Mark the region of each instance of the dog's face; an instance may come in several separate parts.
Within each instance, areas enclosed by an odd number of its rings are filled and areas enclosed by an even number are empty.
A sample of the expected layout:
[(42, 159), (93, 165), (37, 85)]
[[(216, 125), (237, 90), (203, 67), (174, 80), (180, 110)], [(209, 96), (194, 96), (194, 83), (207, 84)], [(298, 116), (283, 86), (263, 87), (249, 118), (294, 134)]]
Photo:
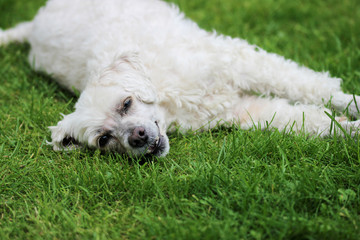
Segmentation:
[(158, 108), (156, 92), (150, 81), (146, 76), (141, 66), (134, 57), (125, 56), (121, 56), (90, 83), (82, 93), (75, 107), (76, 111), (68, 115), (54, 127), (49, 127), (52, 131), (52, 142), (55, 150), (75, 148), (81, 146), (86, 146), (123, 153), (133, 156), (151, 155), (164, 156), (169, 152), (169, 142), (167, 137), (163, 111)]

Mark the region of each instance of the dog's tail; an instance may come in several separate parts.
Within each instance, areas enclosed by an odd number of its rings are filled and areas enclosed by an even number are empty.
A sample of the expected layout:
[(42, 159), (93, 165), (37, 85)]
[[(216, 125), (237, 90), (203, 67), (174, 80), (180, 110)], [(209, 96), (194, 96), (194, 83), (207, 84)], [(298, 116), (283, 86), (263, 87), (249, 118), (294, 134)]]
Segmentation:
[(0, 28), (0, 46), (9, 44), (11, 42), (21, 42), (19, 43), (25, 42), (28, 38), (29, 35), (32, 30), (32, 27), (33, 25), (31, 21), (27, 22), (24, 22), (17, 25), (13, 28), (11, 28), (7, 30), (1, 30)]

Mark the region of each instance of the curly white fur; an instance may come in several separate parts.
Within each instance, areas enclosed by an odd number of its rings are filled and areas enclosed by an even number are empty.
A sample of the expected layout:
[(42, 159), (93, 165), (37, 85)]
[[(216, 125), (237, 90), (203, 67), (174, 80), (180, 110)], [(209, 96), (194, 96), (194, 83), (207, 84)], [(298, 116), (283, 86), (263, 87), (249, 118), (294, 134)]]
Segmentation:
[[(340, 86), (341, 79), (329, 77), (329, 73), (318, 73), (275, 54), (269, 53), (240, 39), (228, 37), (204, 31), (180, 12), (177, 7), (158, 0), (51, 0), (39, 12), (33, 21), (20, 24), (14, 28), (0, 33), (0, 44), (5, 44), (11, 41), (28, 41), (31, 46), (29, 60), (36, 70), (45, 71), (72, 92), (73, 87), (82, 93), (77, 103), (75, 112), (67, 116), (55, 126), (51, 127), (54, 149), (71, 148), (75, 145), (85, 145), (123, 152), (133, 155), (148, 153), (165, 156), (169, 149), (166, 131), (172, 123), (181, 129), (211, 127), (220, 122), (238, 123), (242, 128), (251, 128), (254, 124), (266, 128), (268, 123), (280, 130), (291, 126), (293, 130), (304, 130), (309, 133), (324, 136), (330, 134), (331, 119), (324, 112), (332, 112), (322, 105), (330, 100), (336, 109), (341, 110), (348, 106), (349, 112), (354, 115), (358, 114), (357, 108), (352, 96), (342, 92)], [(345, 117), (336, 117), (342, 127), (349, 132), (359, 127), (359, 121), (350, 122)], [(141, 138), (145, 131), (148, 138), (142, 147), (138, 147), (133, 141)], [(122, 114), (127, 105), (125, 100), (131, 98), (131, 109)], [(355, 96), (356, 101), (360, 103), (360, 98)], [(70, 145), (65, 140), (70, 138)], [(108, 133), (110, 139), (105, 140)]]

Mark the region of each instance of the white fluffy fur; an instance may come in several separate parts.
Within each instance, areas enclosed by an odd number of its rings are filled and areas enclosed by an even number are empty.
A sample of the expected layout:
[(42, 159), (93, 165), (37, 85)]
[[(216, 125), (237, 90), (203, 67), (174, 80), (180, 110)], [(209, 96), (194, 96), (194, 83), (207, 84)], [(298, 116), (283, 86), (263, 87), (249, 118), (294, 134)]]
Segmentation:
[[(271, 122), (271, 126), (281, 130), (289, 126), (298, 131), (302, 129), (311, 134), (325, 136), (330, 134), (331, 119), (324, 112), (332, 112), (322, 105), (330, 100), (337, 110), (342, 110), (348, 106), (349, 113), (356, 116), (358, 112), (352, 96), (341, 91), (339, 78), (331, 78), (328, 73), (315, 72), (275, 54), (269, 53), (240, 39), (228, 37), (204, 31), (193, 22), (185, 18), (178, 8), (158, 0), (51, 0), (39, 12), (33, 21), (20, 24), (14, 28), (0, 33), (0, 44), (5, 44), (11, 41), (28, 41), (31, 45), (29, 60), (36, 70), (45, 71), (70, 91), (74, 88), (82, 92), (76, 106), (75, 112), (67, 116), (52, 128), (52, 142), (56, 150), (63, 149), (63, 138), (72, 137), (77, 144), (99, 147), (99, 137), (108, 131), (113, 136), (105, 148), (134, 155), (144, 154), (151, 145), (157, 143), (158, 136), (163, 136), (161, 151), (155, 155), (164, 156), (169, 150), (166, 132), (172, 123), (183, 129), (194, 129), (212, 127), (219, 122), (234, 122), (246, 129), (254, 125), (265, 127)], [(128, 140), (135, 126), (143, 126), (151, 136), (148, 144), (140, 149), (130, 146)], [(343, 116), (335, 118), (349, 132), (359, 127), (359, 121), (350, 122)], [(119, 114), (124, 100), (129, 96), (135, 99), (130, 111), (125, 114)], [(355, 95), (356, 100), (360, 103), (360, 98)]]

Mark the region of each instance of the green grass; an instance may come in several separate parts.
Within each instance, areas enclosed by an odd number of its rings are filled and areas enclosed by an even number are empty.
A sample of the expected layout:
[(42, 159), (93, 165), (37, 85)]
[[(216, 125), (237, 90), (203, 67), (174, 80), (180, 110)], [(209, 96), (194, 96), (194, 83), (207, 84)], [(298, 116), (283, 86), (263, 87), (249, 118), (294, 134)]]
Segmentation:
[[(360, 142), (355, 139), (334, 137), (321, 139), (272, 131), (249, 131), (221, 128), (198, 134), (174, 134), (170, 135), (171, 151), (167, 157), (143, 164), (119, 155), (90, 150), (70, 152), (54, 152), (46, 143), (50, 136), (47, 126), (56, 124), (60, 117), (59, 113), (71, 113), (76, 99), (62, 89), (47, 76), (31, 71), (26, 59), (29, 48), (27, 44), (12, 44), (0, 50), (0, 239), (359, 239), (360, 232)], [(360, 95), (360, 5), (358, 0), (297, 1), (279, 0), (192, 0), (176, 0), (181, 8), (202, 27), (232, 36), (245, 38), (267, 50), (278, 53), (319, 71), (328, 70), (333, 75), (344, 79), (343, 90)], [(21, 21), (31, 19), (45, 0), (0, 0), (0, 28), (8, 28)]]

